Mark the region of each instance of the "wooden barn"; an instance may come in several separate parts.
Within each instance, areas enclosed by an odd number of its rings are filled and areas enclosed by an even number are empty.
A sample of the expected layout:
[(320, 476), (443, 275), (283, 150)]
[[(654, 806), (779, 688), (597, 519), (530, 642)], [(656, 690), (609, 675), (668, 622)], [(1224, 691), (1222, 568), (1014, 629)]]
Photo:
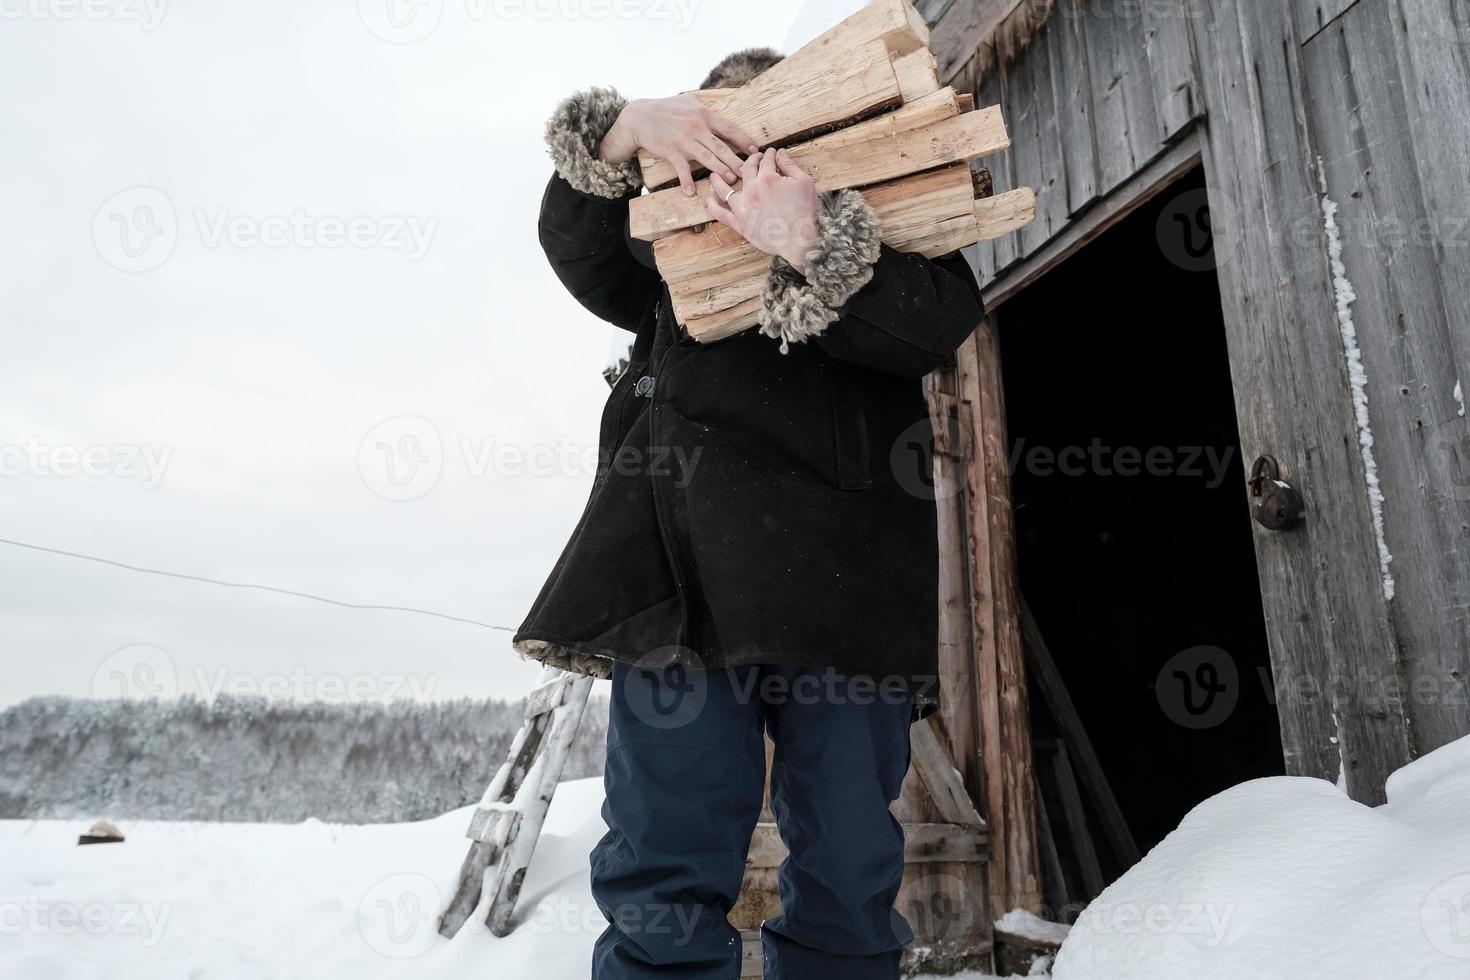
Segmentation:
[[(1470, 731), (1470, 437), (1462, 386), (1470, 366), (1470, 0), (917, 0), (944, 83), (1004, 110), (1012, 145), (985, 160), (995, 192), (1034, 187), (1038, 217), (1018, 232), (969, 249), (990, 313), (950, 365), (927, 378), (936, 450), (933, 462), (896, 446), (893, 461), (934, 493), (940, 512), (942, 711), (914, 730), (913, 770), (895, 812), (907, 829), (909, 869), (897, 904), (917, 932), (907, 966), (939, 973), (971, 968), (1020, 971), (1050, 944), (1011, 909), (1065, 923), (1205, 798), (1249, 778), (1285, 773), (1331, 779), (1364, 804), (1380, 804), (1389, 772)], [(536, 691), (529, 734), (487, 799), (513, 799), (540, 743), (565, 746), (589, 684), (563, 676)], [(730, 921), (746, 931), (746, 975), (761, 975), (757, 926), (776, 910), (775, 870), (784, 852), (768, 807), (751, 847), (745, 891)], [(481, 869), (516, 830), (496, 803), (483, 812), (447, 932), (476, 907)], [(514, 888), (490, 918), (497, 930), (509, 920)]]
[[(937, 729), (987, 823), (986, 906), (997, 914), (1018, 906), (1066, 920), (1206, 797), (1244, 779), (1283, 772), (1332, 779), (1365, 804), (1382, 803), (1386, 775), (1415, 757), (1470, 732), (1470, 434), (1461, 382), (1470, 366), (1470, 1), (1449, 0), (919, 0), (944, 81), (1006, 111), (1013, 145), (987, 162), (997, 189), (1036, 188), (1038, 219), (1018, 233), (972, 250), (991, 314), (951, 368), (931, 376), (945, 556), (943, 654), (947, 676), (971, 682), (975, 698), (949, 702)], [(918, 905), (972, 929), (939, 929), (960, 962), (969, 943), (983, 965), (985, 923), (920, 883)]]

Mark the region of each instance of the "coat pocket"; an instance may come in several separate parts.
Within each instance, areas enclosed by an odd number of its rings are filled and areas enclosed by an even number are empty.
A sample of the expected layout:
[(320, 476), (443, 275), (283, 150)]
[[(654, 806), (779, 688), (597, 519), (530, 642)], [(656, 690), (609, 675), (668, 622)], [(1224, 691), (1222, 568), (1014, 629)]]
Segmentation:
[(847, 365), (834, 361), (835, 370), (831, 374), (834, 445), (837, 485), (840, 490), (866, 490), (872, 487), (871, 447), (866, 405), (862, 388), (857, 379), (853, 378)]

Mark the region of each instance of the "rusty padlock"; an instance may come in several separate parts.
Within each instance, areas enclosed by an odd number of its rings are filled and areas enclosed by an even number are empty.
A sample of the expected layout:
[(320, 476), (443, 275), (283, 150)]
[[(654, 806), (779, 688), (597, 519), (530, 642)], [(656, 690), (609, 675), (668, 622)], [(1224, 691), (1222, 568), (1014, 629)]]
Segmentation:
[(1283, 530), (1292, 526), (1300, 520), (1304, 507), (1303, 499), (1298, 491), (1282, 478), (1278, 461), (1270, 455), (1261, 455), (1253, 462), (1248, 483), (1250, 492), (1252, 517), (1260, 524), (1270, 530)]

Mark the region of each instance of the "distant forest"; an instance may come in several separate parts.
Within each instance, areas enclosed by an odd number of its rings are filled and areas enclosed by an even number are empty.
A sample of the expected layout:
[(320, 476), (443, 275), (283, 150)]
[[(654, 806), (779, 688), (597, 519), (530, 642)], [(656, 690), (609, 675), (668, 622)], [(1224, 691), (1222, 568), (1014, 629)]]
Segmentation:
[[(113, 818), (264, 822), (297, 822), (311, 817), (332, 822), (369, 823), (422, 820), (479, 800), (522, 721), (523, 702), (481, 701), (369, 704), (296, 703), (223, 695), (209, 703), (192, 697), (169, 701), (36, 698), (0, 712), (0, 818)], [(593, 695), (562, 778), (573, 779), (601, 774), (607, 715), (606, 698)]]

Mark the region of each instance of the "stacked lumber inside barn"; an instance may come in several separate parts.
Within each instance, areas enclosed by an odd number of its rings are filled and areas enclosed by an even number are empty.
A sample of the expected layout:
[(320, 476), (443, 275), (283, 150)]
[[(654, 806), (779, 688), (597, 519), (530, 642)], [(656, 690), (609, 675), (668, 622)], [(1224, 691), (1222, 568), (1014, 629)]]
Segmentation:
[[(880, 218), (883, 242), (896, 249), (934, 257), (1017, 230), (1035, 217), (1035, 194), (1026, 187), (991, 197), (972, 173), (971, 162), (1008, 148), (1009, 139), (999, 106), (975, 108), (972, 97), (941, 86), (926, 26), (907, 0), (876, 0), (738, 89), (697, 93), (710, 109), (744, 129), (760, 147), (784, 147), (822, 191), (858, 189)], [(770, 259), (732, 230), (711, 220), (704, 202), (711, 192), (708, 178), (698, 180), (694, 197), (684, 195), (668, 162), (640, 152), (642, 174), (649, 192), (630, 203), (630, 230), (635, 237), (654, 242), (655, 258), (672, 297), (675, 317), (695, 339), (707, 342), (730, 336), (756, 324)]]

